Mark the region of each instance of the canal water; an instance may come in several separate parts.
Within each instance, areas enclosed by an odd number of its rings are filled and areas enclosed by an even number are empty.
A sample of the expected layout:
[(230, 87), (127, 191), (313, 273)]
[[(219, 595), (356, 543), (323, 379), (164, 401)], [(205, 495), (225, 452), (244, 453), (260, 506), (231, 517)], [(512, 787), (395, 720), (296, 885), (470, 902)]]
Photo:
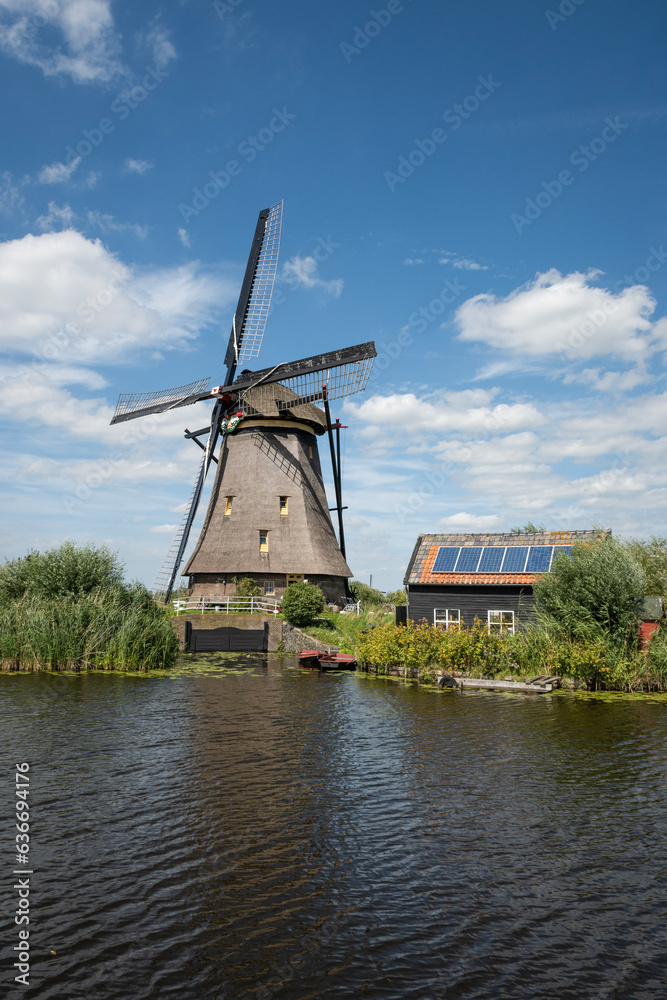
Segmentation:
[[(167, 675), (0, 675), (2, 874), (2, 977), (11, 998), (27, 995), (46, 1000), (343, 998), (637, 1000), (667, 997), (667, 702), (435, 691), (352, 673), (324, 674), (299, 670), (293, 660), (223, 659), (211, 654)], [(30, 762), (31, 989), (12, 988), (12, 948), (16, 941), (11, 809), (15, 763)]]

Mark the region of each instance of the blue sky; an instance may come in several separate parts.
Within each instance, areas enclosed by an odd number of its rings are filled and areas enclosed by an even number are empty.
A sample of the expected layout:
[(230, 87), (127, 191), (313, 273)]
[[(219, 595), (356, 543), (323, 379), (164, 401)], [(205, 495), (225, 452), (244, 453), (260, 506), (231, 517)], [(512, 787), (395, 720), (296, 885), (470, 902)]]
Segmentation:
[(129, 574), (150, 584), (170, 543), (198, 464), (198, 449), (181, 437), (184, 426), (204, 426), (206, 407), (176, 411), (156, 420), (109, 427), (117, 393), (165, 388), (209, 375), (216, 385), (258, 210), (285, 199), (278, 292), (257, 367), (373, 339), (380, 355), (368, 391), (335, 408), (346, 425), (344, 483), (349, 561), (357, 577), (389, 590), (399, 585), (419, 532), (504, 530), (529, 519), (555, 530), (606, 525), (622, 536), (666, 535), (667, 192), (663, 175), (667, 110), (663, 43), (667, 14), (656, 3), (591, 0), (498, 4), (496, 0), (393, 0), (373, 6), (351, 0), (129, 3), (110, 0), (0, 0), (1, 161), (0, 170), (0, 374), (2, 557), (13, 557), (69, 539), (107, 543), (119, 551)]

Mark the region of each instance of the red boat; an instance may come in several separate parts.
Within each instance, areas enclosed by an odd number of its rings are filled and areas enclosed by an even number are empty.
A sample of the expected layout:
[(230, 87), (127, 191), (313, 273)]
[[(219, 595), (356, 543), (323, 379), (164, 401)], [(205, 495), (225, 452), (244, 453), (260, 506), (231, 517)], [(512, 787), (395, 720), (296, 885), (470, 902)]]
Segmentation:
[(333, 653), (325, 653), (315, 650), (303, 650), (298, 653), (299, 665), (303, 667), (316, 668), (323, 670), (355, 669), (357, 662), (355, 656), (349, 654)]

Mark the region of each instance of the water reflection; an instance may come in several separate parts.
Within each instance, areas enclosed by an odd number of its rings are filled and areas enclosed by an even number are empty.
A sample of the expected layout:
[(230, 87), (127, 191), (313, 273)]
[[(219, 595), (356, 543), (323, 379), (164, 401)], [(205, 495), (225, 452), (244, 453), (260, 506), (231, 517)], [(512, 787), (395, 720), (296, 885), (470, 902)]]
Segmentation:
[(34, 782), (35, 950), (33, 977), (40, 998), (257, 997), (297, 998), (332, 996), (486, 998), (662, 997), (666, 993), (661, 961), (665, 890), (665, 706), (644, 702), (596, 702), (464, 692), (432, 692), (355, 675), (300, 671), (292, 661), (201, 659), (204, 669), (162, 676), (88, 675), (63, 679), (57, 695), (46, 695), (47, 679), (38, 675), (0, 677), (6, 775), (18, 758), (32, 761)]

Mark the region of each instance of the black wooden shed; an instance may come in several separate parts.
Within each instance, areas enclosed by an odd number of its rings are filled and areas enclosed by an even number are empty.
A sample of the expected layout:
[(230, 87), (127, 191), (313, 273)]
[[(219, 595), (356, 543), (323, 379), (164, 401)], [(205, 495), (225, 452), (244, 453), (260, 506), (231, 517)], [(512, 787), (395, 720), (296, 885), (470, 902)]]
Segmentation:
[(407, 592), (407, 619), (414, 621), (424, 620), (441, 627), (471, 627), (478, 618), (492, 631), (513, 631), (530, 617), (533, 603), (533, 585), (540, 576), (549, 571), (559, 554), (569, 554), (574, 541), (592, 542), (600, 536), (598, 530), (494, 534), (429, 534), (419, 535), (404, 580)]

